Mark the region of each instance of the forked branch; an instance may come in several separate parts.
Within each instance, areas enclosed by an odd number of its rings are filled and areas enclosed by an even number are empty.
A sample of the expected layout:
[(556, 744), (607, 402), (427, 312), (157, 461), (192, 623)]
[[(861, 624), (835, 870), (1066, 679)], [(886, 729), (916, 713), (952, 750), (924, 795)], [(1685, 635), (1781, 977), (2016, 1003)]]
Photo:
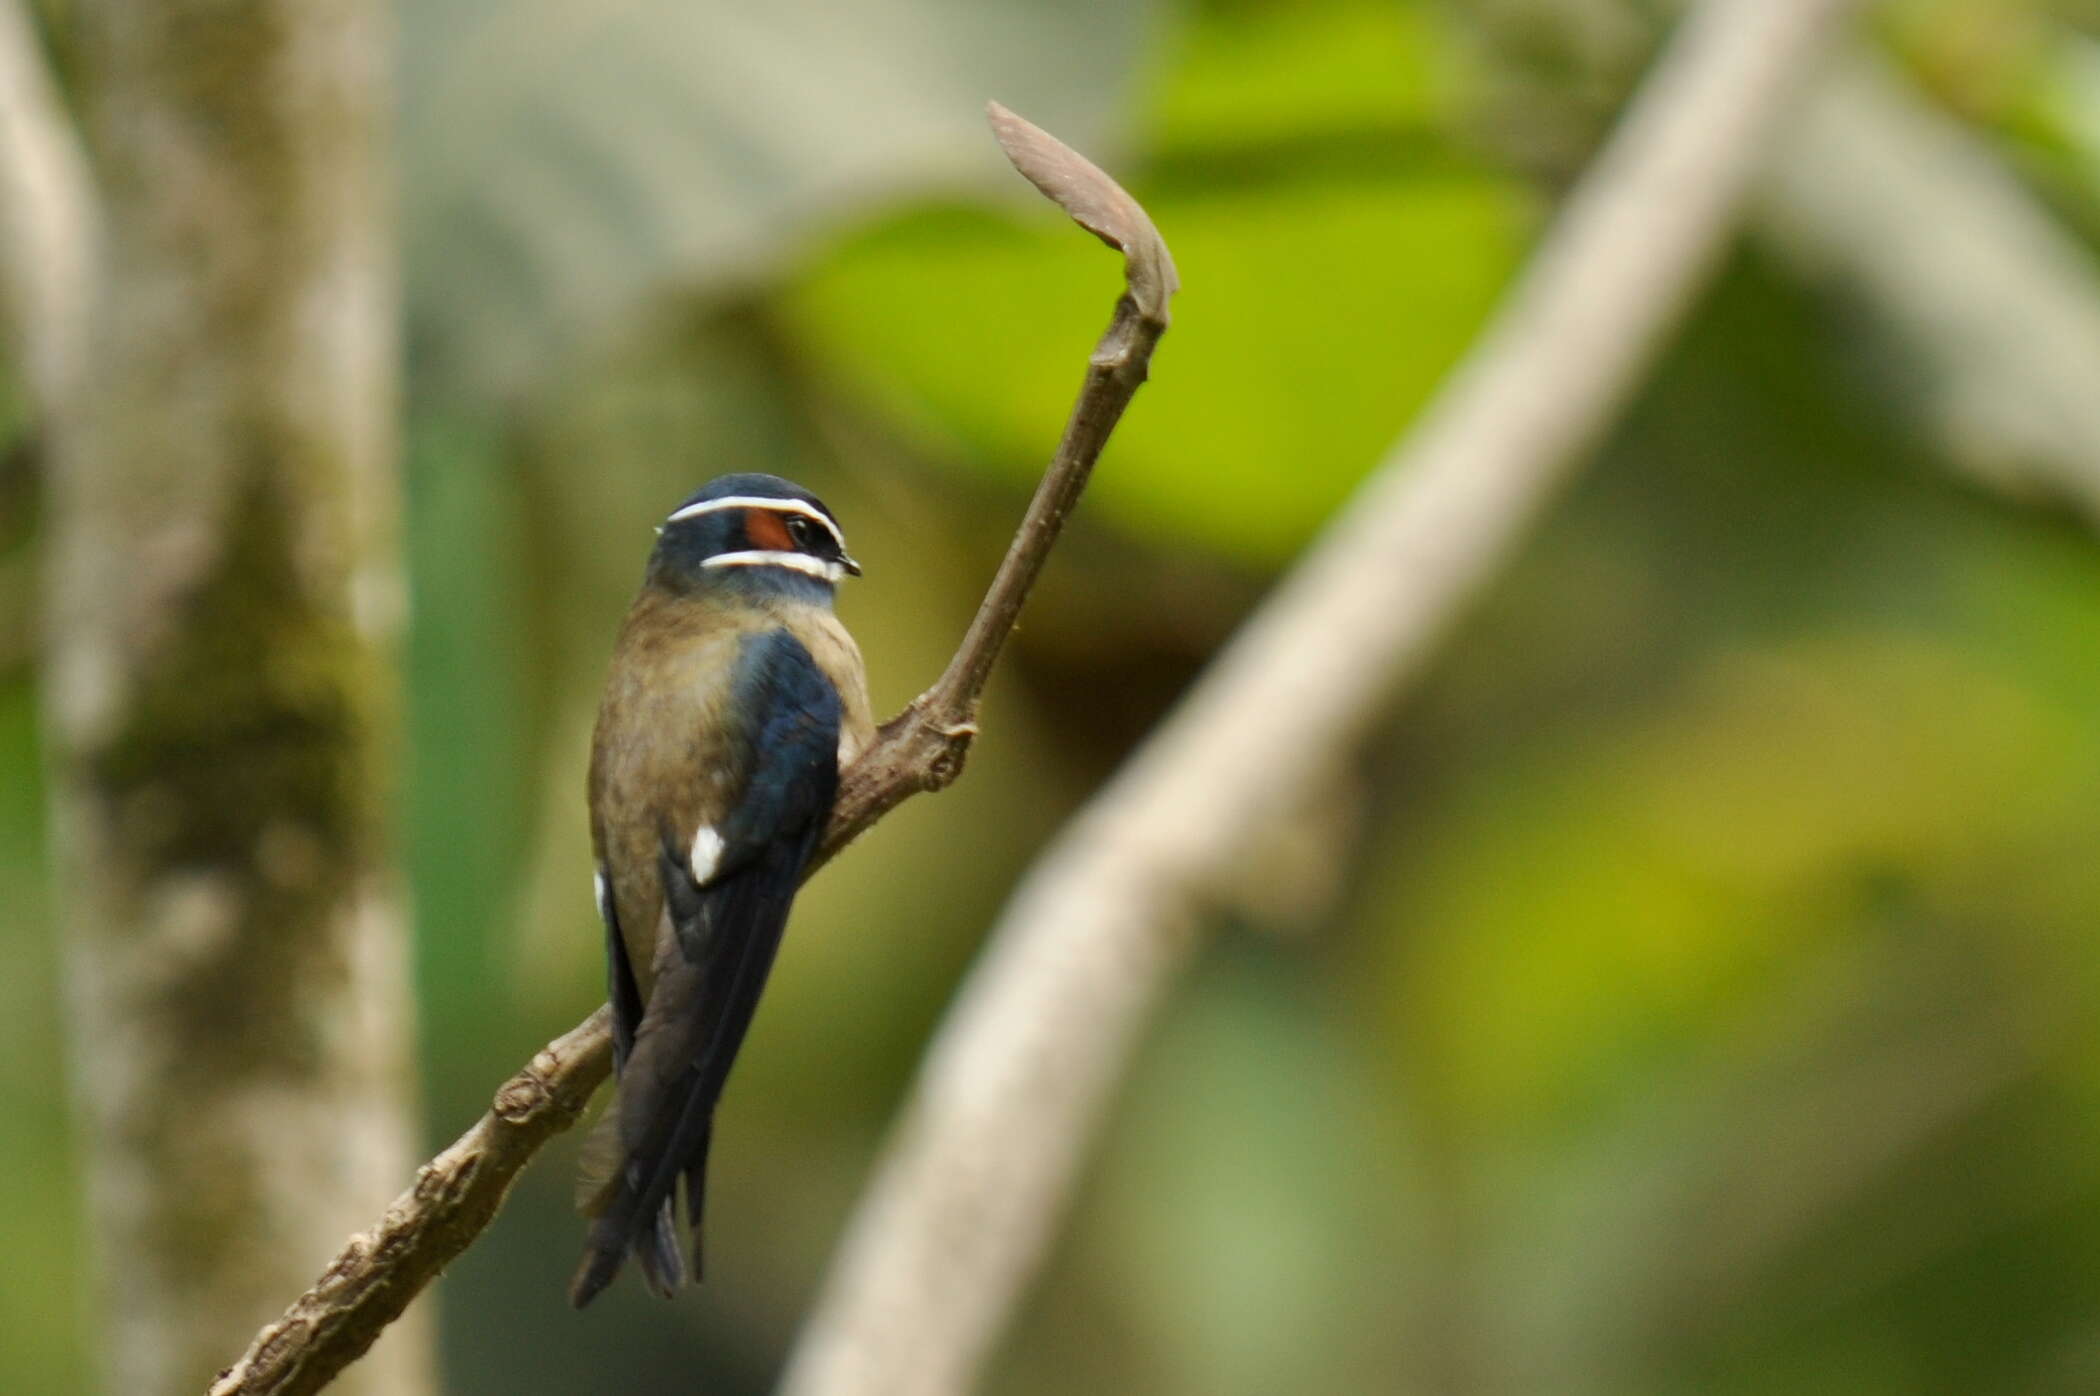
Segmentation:
[[(1142, 208), (1106, 174), (1051, 136), (995, 103), (989, 109), (994, 133), (1017, 168), (1079, 223), (1125, 255), (1125, 290), (1094, 353), (1062, 439), (983, 602), (951, 663), (935, 685), (882, 728), (877, 741), (844, 777), (831, 824), (811, 871), (910, 795), (946, 787), (958, 776), (972, 738), (981, 691), (1025, 601), (1122, 412), (1146, 377), (1151, 353), (1168, 325), (1168, 301), (1178, 285), (1168, 249)], [(211, 1387), (211, 1396), (291, 1396), (318, 1391), (359, 1355), (492, 1220), (519, 1171), (550, 1138), (573, 1125), (611, 1068), (607, 1014), (603, 1008), (543, 1049), (497, 1092), (490, 1112), (455, 1143), (426, 1163), (369, 1234), (353, 1235), (319, 1278)]]

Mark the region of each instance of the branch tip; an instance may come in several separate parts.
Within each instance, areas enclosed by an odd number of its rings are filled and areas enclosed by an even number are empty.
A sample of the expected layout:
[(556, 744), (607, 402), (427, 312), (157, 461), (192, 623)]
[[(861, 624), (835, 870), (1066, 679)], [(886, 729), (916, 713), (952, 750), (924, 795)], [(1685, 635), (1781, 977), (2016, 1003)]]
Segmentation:
[(987, 118), (995, 137), (1016, 170), (1082, 227), (1124, 255), (1131, 299), (1143, 318), (1163, 328), (1169, 323), (1168, 301), (1180, 288), (1177, 269), (1163, 239), (1144, 208), (1110, 176), (1062, 141), (994, 100), (987, 103)]

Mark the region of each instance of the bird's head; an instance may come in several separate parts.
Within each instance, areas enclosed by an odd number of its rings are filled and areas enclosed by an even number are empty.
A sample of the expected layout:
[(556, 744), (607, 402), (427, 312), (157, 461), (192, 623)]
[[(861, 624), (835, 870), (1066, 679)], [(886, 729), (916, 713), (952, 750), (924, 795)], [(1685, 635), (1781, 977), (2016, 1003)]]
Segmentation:
[(743, 590), (805, 592), (815, 589), (828, 599), (841, 577), (860, 575), (861, 568), (846, 551), (843, 534), (830, 510), (814, 494), (780, 477), (759, 473), (738, 473), (718, 477), (692, 495), (666, 517), (649, 564), (648, 581), (675, 591)]

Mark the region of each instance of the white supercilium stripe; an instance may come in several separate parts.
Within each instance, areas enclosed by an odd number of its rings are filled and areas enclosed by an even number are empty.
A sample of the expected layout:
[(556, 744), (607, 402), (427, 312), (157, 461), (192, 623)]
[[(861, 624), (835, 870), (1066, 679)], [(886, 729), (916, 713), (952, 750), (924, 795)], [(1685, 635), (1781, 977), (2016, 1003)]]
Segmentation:
[(787, 568), (833, 584), (837, 584), (846, 573), (842, 564), (799, 553), (763, 550), (722, 553), (706, 558), (701, 565), (708, 568), (740, 566), (774, 566)]
[(753, 496), (729, 496), (685, 506), (667, 517), (666, 525), (710, 513), (733, 509), (763, 508), (777, 512), (792, 513), (814, 520), (830, 532), (842, 552), (846, 550), (843, 536), (835, 522), (814, 506), (799, 500)]

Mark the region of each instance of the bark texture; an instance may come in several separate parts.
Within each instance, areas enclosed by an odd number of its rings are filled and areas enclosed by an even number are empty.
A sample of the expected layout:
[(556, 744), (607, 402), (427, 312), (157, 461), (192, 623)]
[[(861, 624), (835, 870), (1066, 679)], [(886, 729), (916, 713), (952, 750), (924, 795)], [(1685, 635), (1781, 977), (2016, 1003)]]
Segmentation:
[[(405, 942), (383, 818), (395, 730), (387, 651), (401, 592), (394, 537), (395, 273), (382, 164), (390, 32), (375, 0), (79, 0), (71, 7), (86, 146), (102, 195), (102, 230), (72, 387), (46, 409), (51, 445), (46, 701), (68, 938), (72, 1029), (109, 1388), (129, 1396), (198, 1391), (411, 1168)], [(427, 1335), (405, 1329), (381, 1347), (347, 1390), (411, 1394), (427, 1387)]]

